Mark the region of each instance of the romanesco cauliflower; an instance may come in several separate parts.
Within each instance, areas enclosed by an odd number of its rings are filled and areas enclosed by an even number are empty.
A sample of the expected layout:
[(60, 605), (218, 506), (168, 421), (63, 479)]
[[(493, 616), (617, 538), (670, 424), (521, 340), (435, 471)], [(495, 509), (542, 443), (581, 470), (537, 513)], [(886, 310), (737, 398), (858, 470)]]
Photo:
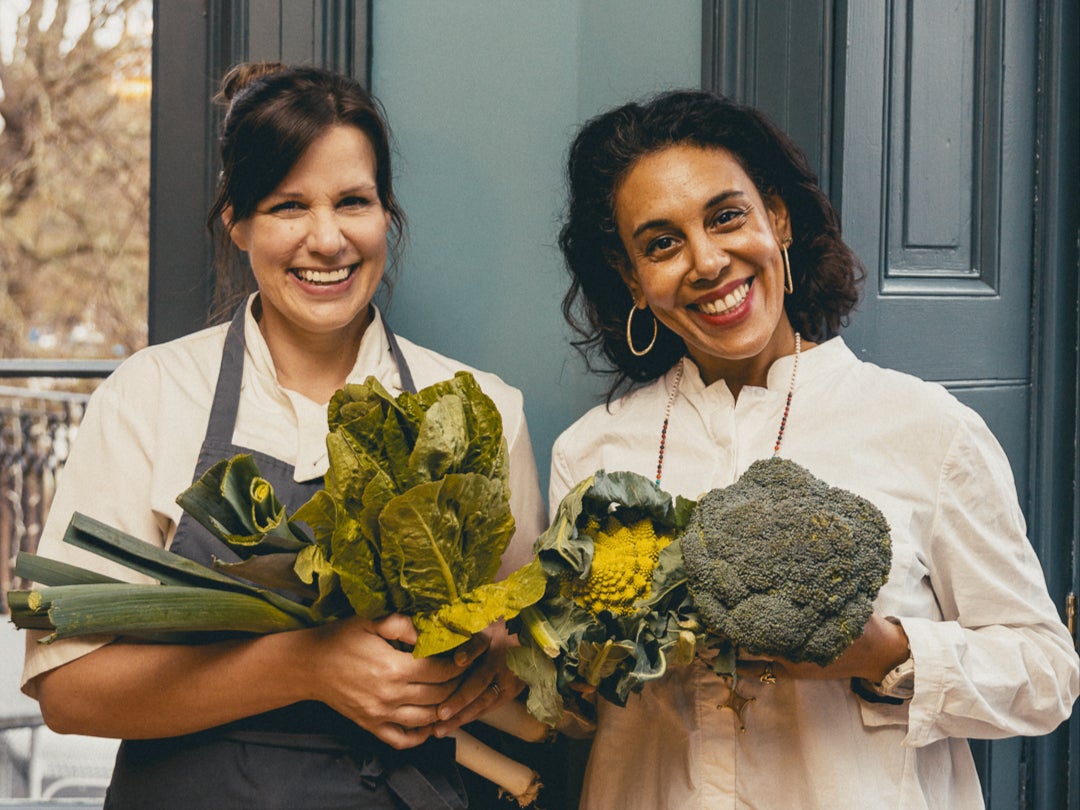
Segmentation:
[(563, 596), (570, 598), (595, 615), (606, 609), (617, 615), (628, 615), (633, 612), (635, 601), (649, 597), (653, 575), (661, 552), (673, 539), (673, 532), (657, 533), (650, 517), (644, 517), (626, 526), (613, 515), (605, 517), (603, 528), (596, 518), (590, 517), (581, 534), (592, 537), (594, 549), (590, 571), (585, 579), (565, 579)]

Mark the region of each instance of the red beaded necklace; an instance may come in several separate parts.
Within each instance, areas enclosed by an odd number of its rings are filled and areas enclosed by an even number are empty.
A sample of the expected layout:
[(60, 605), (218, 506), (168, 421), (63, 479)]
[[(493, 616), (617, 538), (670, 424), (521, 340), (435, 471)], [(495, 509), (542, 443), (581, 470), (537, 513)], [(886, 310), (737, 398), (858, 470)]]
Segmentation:
[[(685, 358), (680, 359), (668, 398), (661, 433), (658, 456), (657, 471), (655, 481), (656, 487), (660, 486), (661, 481), (667, 433), (672, 407), (678, 393), (683, 375)], [(797, 331), (794, 335), (795, 341), (795, 350), (793, 367), (783, 413), (773, 452), (774, 457), (778, 455), (780, 449), (793, 396), (801, 351), (801, 336)]]

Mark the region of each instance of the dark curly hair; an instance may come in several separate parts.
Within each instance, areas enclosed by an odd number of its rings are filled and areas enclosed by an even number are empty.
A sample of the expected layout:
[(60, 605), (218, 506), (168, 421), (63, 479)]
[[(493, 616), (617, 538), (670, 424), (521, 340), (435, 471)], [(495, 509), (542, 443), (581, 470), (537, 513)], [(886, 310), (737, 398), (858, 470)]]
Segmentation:
[(221, 169), (215, 199), (206, 221), (214, 238), (216, 275), (211, 321), (226, 319), (239, 301), (255, 289), (254, 280), (245, 260), (221, 222), (221, 214), (230, 207), (234, 223), (252, 215), (258, 206), (284, 179), (310, 145), (337, 124), (355, 126), (369, 137), (376, 159), (376, 186), (381, 205), (390, 214), (390, 254), (394, 257), (405, 235), (406, 219), (393, 192), (391, 162), (391, 134), (381, 104), (353, 78), (323, 68), (311, 66), (289, 66), (279, 62), (252, 62), (233, 66), (222, 79), (216, 101), (228, 106), (220, 140)]
[[(665, 92), (639, 103), (630, 103), (592, 118), (581, 129), (570, 146), (567, 170), (570, 203), (558, 241), (572, 280), (562, 304), (564, 316), (580, 338), (573, 341), (593, 370), (614, 375), (608, 401), (625, 385), (648, 382), (662, 376), (687, 352), (683, 340), (661, 323), (654, 348), (642, 358), (632, 355), (626, 343), (626, 326), (633, 299), (617, 268), (630, 261), (616, 229), (614, 202), (616, 190), (634, 165), (644, 156), (677, 144), (726, 149), (737, 159), (763, 197), (777, 194), (789, 209), (793, 243), (788, 247), (795, 292), (785, 298), (785, 309), (794, 329), (816, 342), (836, 335), (858, 300), (859, 286), (866, 271), (841, 237), (839, 217), (798, 146), (760, 111), (707, 91), (683, 90)], [(601, 355), (602, 364), (592, 363), (594, 355)]]

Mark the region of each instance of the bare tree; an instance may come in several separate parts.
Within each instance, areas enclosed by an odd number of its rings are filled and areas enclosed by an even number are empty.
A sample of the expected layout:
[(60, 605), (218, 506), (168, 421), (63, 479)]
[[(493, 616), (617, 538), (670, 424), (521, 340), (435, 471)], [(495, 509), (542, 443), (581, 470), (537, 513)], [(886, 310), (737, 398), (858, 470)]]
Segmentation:
[[(0, 355), (9, 356), (104, 356), (126, 354), (145, 344), (148, 261), (150, 36), (148, 0), (29, 0), (18, 20), (14, 46), (8, 58), (0, 58), (1, 117), (0, 148)], [(55, 345), (31, 338), (35, 333), (54, 335)]]

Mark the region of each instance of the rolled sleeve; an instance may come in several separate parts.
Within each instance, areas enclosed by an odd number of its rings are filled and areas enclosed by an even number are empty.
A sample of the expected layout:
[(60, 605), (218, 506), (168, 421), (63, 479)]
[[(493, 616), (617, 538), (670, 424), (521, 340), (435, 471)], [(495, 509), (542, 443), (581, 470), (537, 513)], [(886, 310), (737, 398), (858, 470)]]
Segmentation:
[(991, 738), (1048, 733), (1068, 718), (1080, 686), (1080, 662), (1048, 593), (1040, 564), (1028, 540), (1008, 462), (1001, 448), (977, 415), (970, 413), (960, 424), (942, 466), (930, 544), (930, 570), (943, 621), (909, 618), (903, 621), (915, 663), (915, 694), (909, 707), (907, 745), (924, 746), (946, 737)]

